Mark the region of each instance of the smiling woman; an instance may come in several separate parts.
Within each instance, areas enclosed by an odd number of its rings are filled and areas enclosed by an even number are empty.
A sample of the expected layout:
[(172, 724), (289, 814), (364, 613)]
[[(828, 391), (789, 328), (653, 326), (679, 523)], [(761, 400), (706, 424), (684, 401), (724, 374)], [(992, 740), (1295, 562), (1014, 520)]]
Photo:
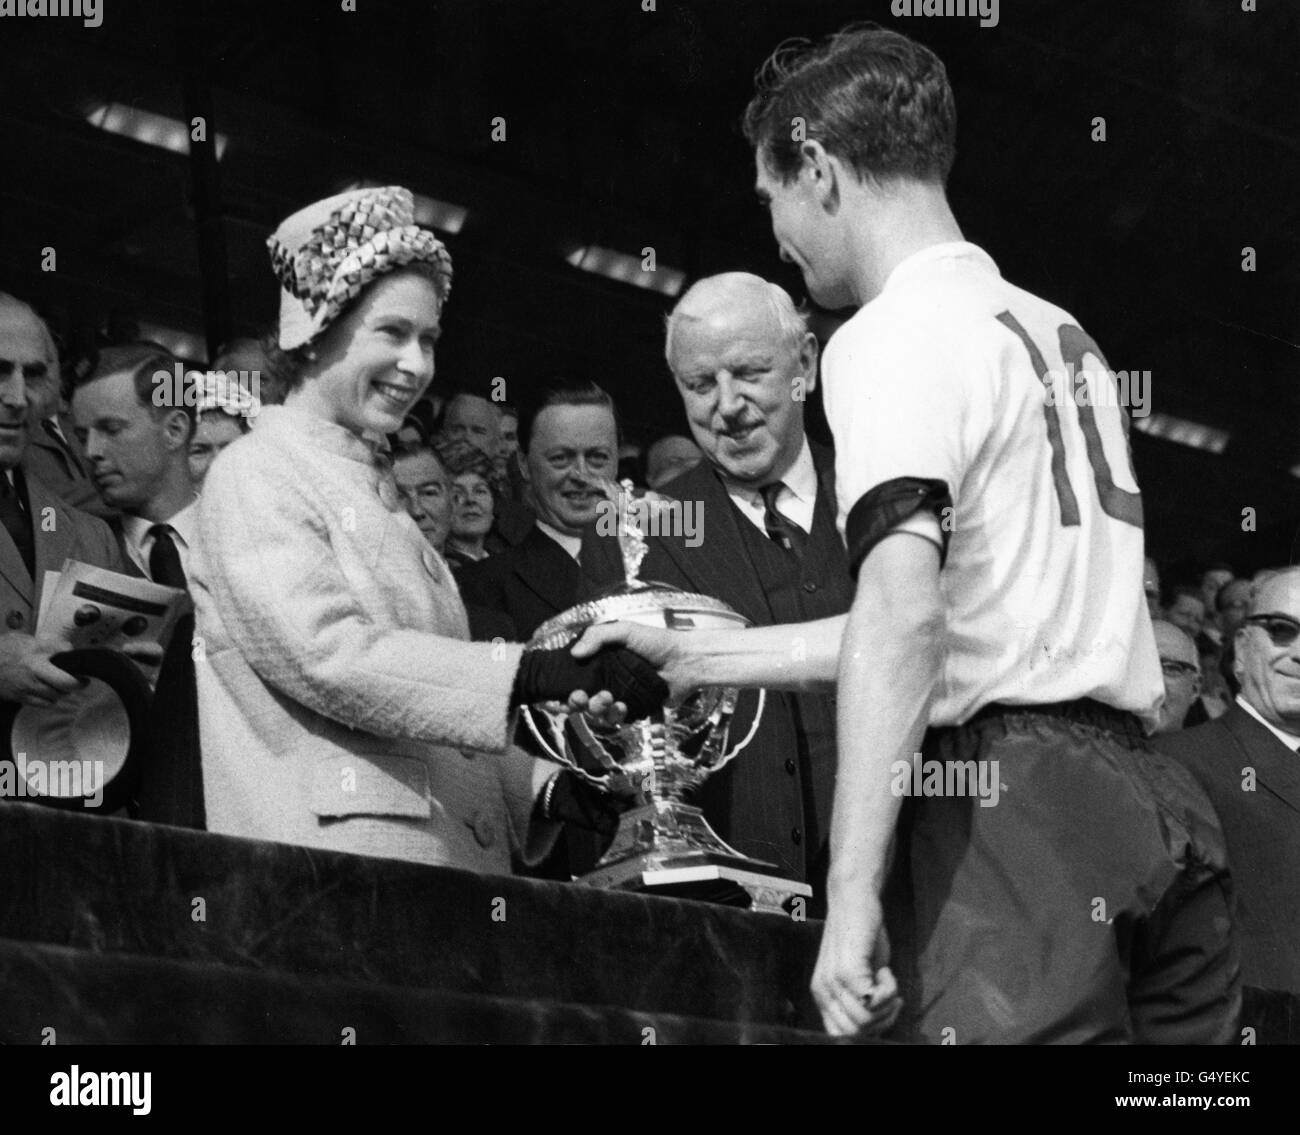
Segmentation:
[(469, 455), (452, 464), (453, 482), (453, 514), (446, 555), (453, 568), (457, 569), (467, 563), (483, 560), (488, 554), (484, 541), (492, 526), (495, 516), (495, 499), (491, 483), (492, 465), (491, 460), (472, 450)]
[[(232, 444), (210, 468), (202, 497), (200, 546), (191, 574), (202, 663), (197, 668), (204, 793), (209, 828), (218, 832), (489, 872), (508, 872), (514, 857), (529, 860), (546, 851), (559, 813), (534, 809), (538, 789), (548, 784), (547, 802), (573, 795), (550, 783), (561, 774), (508, 747), (513, 704), (611, 688), (635, 707), (663, 693), (652, 670), (631, 655), (609, 657), (591, 673), (578, 674), (570, 658), (523, 657), (518, 645), (469, 643), (465, 608), (445, 562), (408, 512), (392, 472), (376, 452), (383, 435), (395, 432), (434, 376), (434, 347), (451, 278), (451, 259), (435, 237), (413, 224), (410, 192), (391, 188), (355, 191), (315, 204), (286, 221), (269, 242), (283, 292), (278, 344), (294, 364), (284, 405), (263, 408), (254, 431)], [(638, 699), (628, 680), (651, 683)]]

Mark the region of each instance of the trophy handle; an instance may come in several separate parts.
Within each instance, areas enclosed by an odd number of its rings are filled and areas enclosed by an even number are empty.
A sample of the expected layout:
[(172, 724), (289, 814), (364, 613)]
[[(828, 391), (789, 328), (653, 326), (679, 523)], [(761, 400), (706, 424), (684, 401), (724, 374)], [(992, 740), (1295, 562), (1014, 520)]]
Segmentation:
[(554, 719), (547, 715), (547, 720), (559, 744), (558, 748), (545, 738), (536, 723), (531, 705), (521, 704), (519, 708), (523, 718), (546, 758), (567, 768), (577, 771), (575, 763), (564, 753), (563, 739)]
[[(572, 772), (596, 787), (608, 788), (612, 777), (616, 776), (620, 771), (615, 762), (610, 759), (599, 739), (595, 736), (582, 714), (573, 717), (541, 711), (551, 733), (551, 740), (544, 736), (535, 719), (533, 706), (524, 704), (519, 708), (530, 731), (546, 758)], [(565, 719), (571, 720), (579, 739), (590, 752), (603, 754), (608, 767), (600, 776), (589, 772), (569, 755), (564, 730)]]
[(744, 739), (737, 744), (730, 752), (725, 754), (712, 769), (712, 773), (723, 767), (732, 760), (750, 744), (755, 736), (765, 709), (766, 689), (761, 687), (758, 691), (759, 696), (756, 711), (749, 730)]

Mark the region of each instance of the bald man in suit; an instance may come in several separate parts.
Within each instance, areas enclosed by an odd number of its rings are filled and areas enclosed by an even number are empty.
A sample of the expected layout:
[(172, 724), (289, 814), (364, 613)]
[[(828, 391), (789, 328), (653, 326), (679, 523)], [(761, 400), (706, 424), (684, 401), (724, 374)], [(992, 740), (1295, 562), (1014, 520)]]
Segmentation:
[(116, 515), (116, 510), (101, 498), (90, 478), (84, 455), (72, 434), (71, 422), (61, 415), (62, 382), (57, 347), (47, 325), (30, 306), (6, 293), (0, 292), (0, 348), (8, 336), (33, 337), (32, 344), (41, 357), (30, 359), (25, 385), (28, 439), (22, 457), (22, 467), (68, 504), (81, 511), (106, 519)]
[(1269, 574), (1253, 585), (1247, 617), (1234, 636), (1234, 672), (1242, 687), (1228, 712), (1205, 725), (1155, 738), (1156, 746), (1187, 767), (1211, 799), (1222, 822), (1235, 887), (1245, 1002), (1243, 1024), (1259, 1028), (1259, 1042), (1300, 1043), (1300, 639), (1300, 566)]
[(78, 680), (48, 662), (64, 645), (36, 640), (34, 633), (46, 571), (58, 571), (69, 558), (120, 572), (123, 565), (117, 544), (107, 524), (70, 506), (37, 476), (21, 468), (28, 441), (28, 384), (44, 382), (49, 367), (41, 322), (30, 309), (13, 301), (0, 306), (0, 700), (11, 708), (19, 704), (46, 706), (79, 686)]

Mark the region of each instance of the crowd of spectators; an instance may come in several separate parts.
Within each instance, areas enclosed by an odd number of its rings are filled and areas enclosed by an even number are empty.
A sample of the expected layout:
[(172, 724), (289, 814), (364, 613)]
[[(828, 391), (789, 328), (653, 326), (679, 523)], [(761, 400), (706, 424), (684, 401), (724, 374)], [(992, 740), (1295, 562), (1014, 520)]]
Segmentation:
[[(677, 382), (692, 435), (666, 434), (644, 447), (623, 442), (615, 399), (593, 382), (556, 381), (534, 396), (529, 414), (472, 387), (431, 389), (392, 432), (372, 440), (412, 521), (455, 578), (474, 640), (525, 643), (542, 622), (617, 581), (621, 561), (594, 535), (595, 520), (620, 481), (654, 500), (714, 494), (710, 542), (652, 542), (653, 576), (725, 597), (757, 622), (795, 622), (844, 611), (852, 593), (827, 496), (818, 488), (832, 461), (804, 436), (801, 402), (780, 406), (790, 379), (817, 372), (817, 345), (782, 292), (751, 277), (720, 277), (690, 301), (725, 313), (717, 343), (691, 346), (704, 357), (743, 332), (790, 359), (771, 389), (737, 396), (738, 415), (761, 405), (773, 436), (758, 468), (742, 468), (727, 461), (726, 422), (692, 414), (692, 388)], [(16, 397), (10, 380), (0, 406), (4, 562), (26, 564), (26, 575), (4, 596), (0, 702), (51, 705), (78, 684), (51, 662), (55, 649), (33, 635), (43, 573), (67, 556), (185, 589), (197, 533), (194, 516), (210, 468), (226, 448), (257, 428), (259, 412), (285, 397), (284, 356), (269, 340), (237, 339), (217, 356), (180, 407), (158, 404), (155, 377), (184, 366), (154, 342), (98, 343), (86, 358), (70, 359), (37, 313), (17, 298), (0, 295), (0, 384), (21, 374), (26, 392)], [(1261, 986), (1300, 991), (1300, 903), (1277, 893), (1272, 881), (1299, 867), (1295, 834), (1281, 834), (1259, 806), (1242, 809), (1238, 744), (1276, 798), (1300, 812), (1300, 780), (1289, 766), (1274, 770), (1280, 741), (1292, 763), (1300, 742), (1295, 643), (1300, 624), (1300, 589), (1295, 568), (1240, 574), (1226, 563), (1209, 563), (1198, 575), (1164, 583), (1156, 560), (1147, 558), (1144, 583), (1166, 694), (1150, 729), (1157, 747), (1184, 758), (1220, 810), (1242, 893), (1248, 971)], [(824, 878), (834, 740), (833, 708), (811, 695), (779, 695), (749, 760), (713, 786), (703, 802), (710, 820), (733, 845), (820, 887)], [(137, 789), (127, 813), (203, 827), (201, 759), (192, 667), (182, 642), (164, 658), (138, 658), (158, 687), (146, 770), (168, 793)], [(612, 831), (611, 817), (586, 809), (547, 852), (514, 868), (564, 880), (591, 868)], [(77, 540), (54, 547), (36, 522), (46, 494), (57, 499)], [(693, 364), (669, 349), (670, 370), (680, 378)]]

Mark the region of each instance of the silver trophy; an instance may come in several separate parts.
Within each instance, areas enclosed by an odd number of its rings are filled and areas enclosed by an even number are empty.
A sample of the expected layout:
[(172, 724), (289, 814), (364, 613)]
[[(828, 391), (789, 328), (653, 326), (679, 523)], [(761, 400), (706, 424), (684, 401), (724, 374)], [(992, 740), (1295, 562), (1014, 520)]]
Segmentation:
[[(812, 896), (810, 886), (784, 877), (778, 866), (740, 854), (715, 834), (699, 808), (685, 802), (685, 796), (738, 754), (753, 737), (763, 710), (763, 691), (749, 735), (731, 750), (727, 749), (737, 689), (700, 689), (678, 706), (665, 705), (658, 714), (611, 729), (595, 729), (584, 714), (570, 714), (556, 703), (523, 707), (523, 716), (544, 754), (604, 790), (634, 797), (635, 804), (622, 817), (611, 846), (584, 882), (604, 888), (621, 888), (711, 900), (782, 914), (792, 898)], [(638, 515), (654, 506), (648, 501), (635, 501), (629, 481), (617, 495), (619, 539), (626, 579), (596, 599), (576, 605), (538, 627), (526, 649), (555, 649), (569, 646), (590, 626), (619, 620), (682, 631), (747, 627), (751, 623), (723, 601), (637, 578), (647, 548)]]

